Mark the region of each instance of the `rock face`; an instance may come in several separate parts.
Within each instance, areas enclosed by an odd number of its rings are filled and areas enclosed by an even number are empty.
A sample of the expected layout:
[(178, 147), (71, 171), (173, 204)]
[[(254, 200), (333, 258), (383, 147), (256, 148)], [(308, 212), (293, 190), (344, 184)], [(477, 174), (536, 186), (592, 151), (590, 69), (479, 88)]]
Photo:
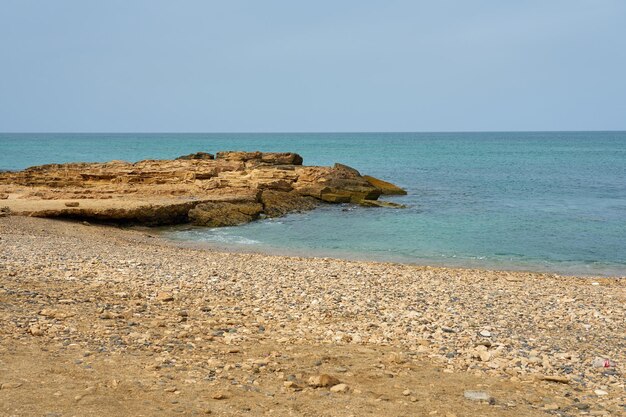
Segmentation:
[(303, 196), (294, 191), (287, 192), (267, 189), (262, 192), (260, 200), (263, 205), (263, 212), (269, 217), (279, 217), (295, 211), (303, 211), (310, 210), (318, 206), (319, 202), (315, 199), (311, 197)]
[(341, 164), (335, 164), (333, 168), (327, 167), (309, 167), (301, 169), (298, 179), (293, 186), (296, 192), (303, 195), (307, 195), (331, 203), (360, 203), (364, 200), (377, 200), (381, 193), (377, 188), (369, 184), (356, 170)]
[(191, 222), (198, 225), (214, 227), (237, 225), (257, 219), (262, 215), (276, 217), (295, 211), (310, 210), (323, 202), (360, 204), (366, 206), (398, 206), (387, 202), (376, 201), (381, 194), (401, 194), (404, 190), (377, 178), (361, 176), (357, 170), (341, 164), (330, 167), (302, 166), (302, 156), (295, 153), (272, 153), (229, 151), (213, 154), (202, 152), (182, 156), (174, 160), (145, 160), (134, 163), (124, 162), (52, 164), (32, 167), (22, 171), (0, 173), (0, 195), (7, 196), (3, 202), (13, 214), (42, 217), (57, 217), (83, 219), (105, 222), (159, 225)]
[(246, 200), (244, 199), (240, 201), (224, 202), (209, 202), (199, 204), (188, 212), (189, 218), (194, 224), (201, 226), (215, 227), (234, 226), (247, 223), (258, 218), (263, 211), (263, 205), (254, 200)]
[(391, 183), (376, 178), (368, 175), (362, 177), (371, 185), (375, 187), (380, 190), (381, 194), (386, 195), (407, 195), (407, 191)]

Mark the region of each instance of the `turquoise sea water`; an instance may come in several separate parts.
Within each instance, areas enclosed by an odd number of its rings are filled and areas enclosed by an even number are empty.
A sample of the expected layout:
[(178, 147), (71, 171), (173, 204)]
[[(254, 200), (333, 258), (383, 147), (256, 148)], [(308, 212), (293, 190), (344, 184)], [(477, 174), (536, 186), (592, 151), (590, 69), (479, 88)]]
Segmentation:
[(314, 211), (232, 228), (213, 229), (181, 227), (167, 231), (172, 239), (189, 240), (254, 251), (470, 267), (551, 271), (566, 274), (626, 275), (626, 132), (530, 132), (526, 133), (384, 133), (176, 134), (0, 134), (0, 169), (14, 170), (45, 163), (75, 161), (135, 160), (173, 157), (197, 151), (241, 150), (294, 151), (303, 155), (306, 164), (326, 165), (341, 162), (406, 188), (410, 195), (391, 199), (410, 206), (403, 210), (326, 206)]

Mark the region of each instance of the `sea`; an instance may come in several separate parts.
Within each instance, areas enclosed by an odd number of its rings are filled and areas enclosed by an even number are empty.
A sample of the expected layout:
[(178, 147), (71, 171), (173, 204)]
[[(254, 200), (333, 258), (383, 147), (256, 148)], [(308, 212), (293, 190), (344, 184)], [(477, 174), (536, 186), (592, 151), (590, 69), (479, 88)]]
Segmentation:
[(403, 209), (357, 207), (352, 205), (325, 205), (315, 210), (228, 228), (172, 227), (159, 231), (171, 240), (234, 250), (312, 257), (329, 257), (440, 266), (547, 272), (566, 275), (626, 276), (626, 132), (461, 132), (453, 133), (92, 133), (0, 134), (0, 170), (18, 170), (35, 165), (76, 161), (167, 159), (198, 151), (213, 152), (228, 150), (297, 152), (303, 156), (305, 165), (329, 165), (340, 162), (367, 174), (395, 183), (408, 191), (408, 195), (386, 198), (408, 206)]

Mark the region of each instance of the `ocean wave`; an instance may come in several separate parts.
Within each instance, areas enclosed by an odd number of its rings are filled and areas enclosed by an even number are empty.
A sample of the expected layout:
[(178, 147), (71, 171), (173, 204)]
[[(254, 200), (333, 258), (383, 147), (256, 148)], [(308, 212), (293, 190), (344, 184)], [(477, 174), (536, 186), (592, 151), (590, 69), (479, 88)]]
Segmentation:
[(241, 236), (234, 235), (220, 234), (212, 234), (210, 235), (198, 236), (197, 239), (198, 240), (206, 242), (210, 242), (226, 244), (245, 245), (252, 245), (262, 243), (259, 241)]

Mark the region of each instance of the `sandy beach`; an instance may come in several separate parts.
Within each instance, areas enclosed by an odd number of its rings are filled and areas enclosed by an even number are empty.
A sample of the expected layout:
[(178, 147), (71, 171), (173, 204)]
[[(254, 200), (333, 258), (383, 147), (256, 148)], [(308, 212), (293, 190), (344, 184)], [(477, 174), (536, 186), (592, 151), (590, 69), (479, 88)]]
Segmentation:
[(626, 295), (624, 279), (562, 277), (546, 274), (450, 269), (391, 264), (218, 252), (177, 246), (147, 233), (72, 222), (11, 216), (0, 219), (0, 416), (167, 415), (384, 416), (434, 415), (457, 416), (623, 415), (626, 410), (623, 372), (626, 337), (624, 324)]

